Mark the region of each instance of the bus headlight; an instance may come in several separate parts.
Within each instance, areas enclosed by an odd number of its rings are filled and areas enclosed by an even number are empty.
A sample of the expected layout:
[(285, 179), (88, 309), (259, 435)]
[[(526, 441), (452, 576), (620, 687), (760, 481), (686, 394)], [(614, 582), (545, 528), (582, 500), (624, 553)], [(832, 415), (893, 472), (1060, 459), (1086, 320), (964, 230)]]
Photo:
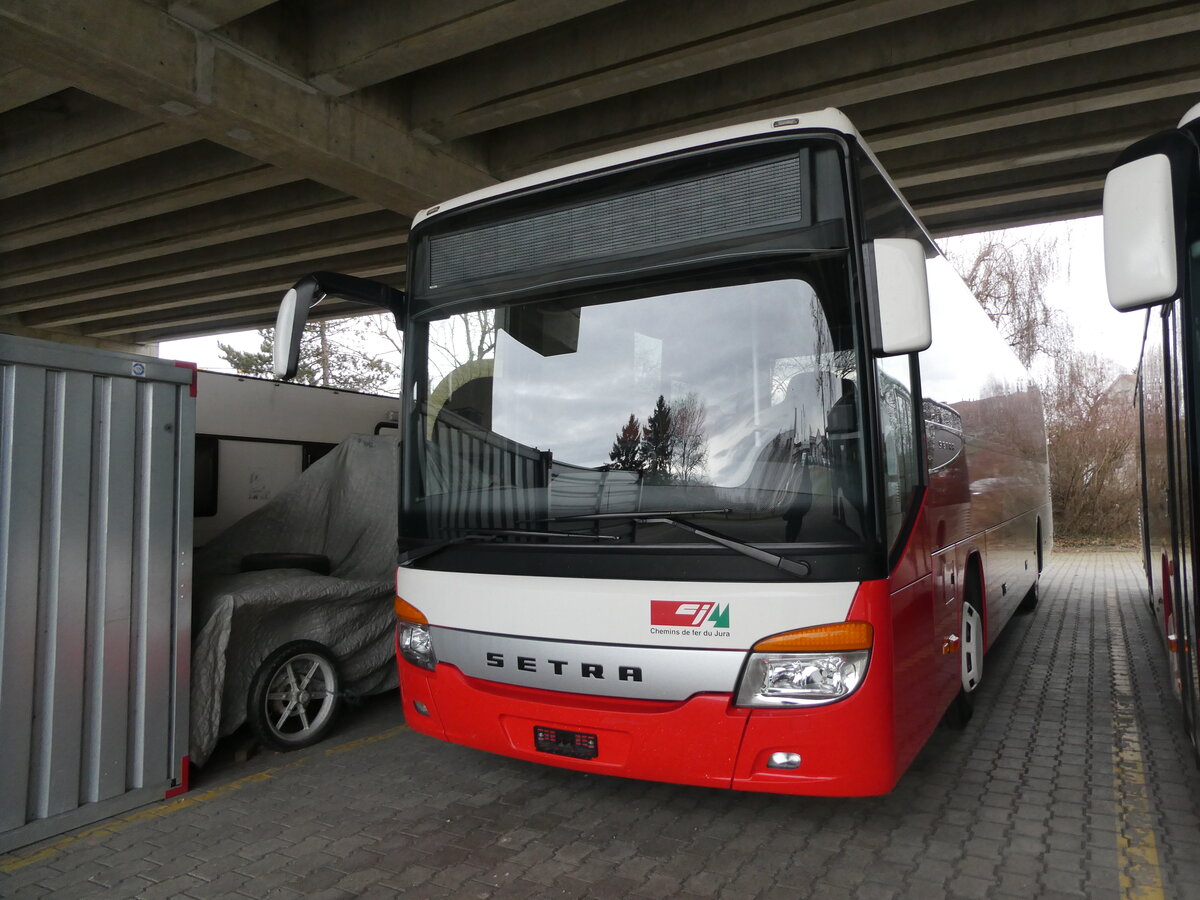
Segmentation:
[(434, 670), (437, 662), (432, 643), (429, 626), (410, 623), (399, 622), (399, 639), (398, 643), (400, 652), (404, 659), (413, 664), (429, 670)]
[(810, 627), (765, 638), (754, 645), (739, 687), (737, 702), (739, 706), (776, 707), (821, 705), (843, 699), (857, 689), (865, 676), (873, 643), (873, 628), (868, 622), (850, 621)]
[(394, 600), (395, 611), (399, 620), (397, 642), (400, 654), (408, 662), (431, 671), (435, 669), (437, 662), (433, 647), (429, 624), (425, 615), (417, 608), (398, 596)]
[(818, 705), (842, 699), (854, 691), (861, 682), (866, 671), (869, 651), (850, 651), (834, 654), (798, 653), (794, 654), (752, 654), (742, 680), (737, 700), (739, 706), (773, 707)]

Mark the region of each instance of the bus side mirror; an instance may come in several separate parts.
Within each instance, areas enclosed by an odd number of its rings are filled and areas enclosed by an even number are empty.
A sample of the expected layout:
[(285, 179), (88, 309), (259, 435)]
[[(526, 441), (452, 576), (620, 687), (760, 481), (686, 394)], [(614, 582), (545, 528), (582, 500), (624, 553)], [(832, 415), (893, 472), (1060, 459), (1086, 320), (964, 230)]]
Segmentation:
[(300, 345), (309, 310), (320, 298), (315, 296), (318, 286), (316, 279), (310, 275), (302, 279), (286, 292), (280, 306), (275, 327), (273, 345), (273, 372), (276, 379), (287, 380), (294, 378), (298, 370)]
[(327, 297), (341, 298), (391, 312), (395, 317), (398, 328), (402, 328), (407, 306), (406, 294), (383, 283), (332, 272), (317, 272), (304, 277), (286, 292), (280, 306), (275, 327), (273, 349), (273, 371), (276, 378), (286, 380), (293, 378), (298, 370), (300, 345), (310, 309)]
[(1174, 298), (1177, 292), (1179, 264), (1175, 226), (1175, 207), (1171, 161), (1165, 154), (1157, 153), (1136, 159), (1114, 168), (1106, 177), (1103, 200), (1104, 263), (1110, 304), (1119, 311), (1143, 308)]
[(906, 238), (881, 238), (873, 241), (866, 249), (868, 288), (875, 295), (872, 311), (875, 324), (872, 350), (876, 356), (897, 356), (928, 349), (932, 340), (929, 292), (924, 245), (918, 240)]

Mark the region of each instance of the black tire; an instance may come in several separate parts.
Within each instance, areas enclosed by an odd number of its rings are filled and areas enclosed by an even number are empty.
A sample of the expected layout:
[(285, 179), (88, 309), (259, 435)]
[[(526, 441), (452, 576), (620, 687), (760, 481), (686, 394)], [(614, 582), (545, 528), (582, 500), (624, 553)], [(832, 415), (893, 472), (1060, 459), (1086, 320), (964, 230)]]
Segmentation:
[(963, 605), (960, 650), (960, 662), (961, 682), (959, 691), (945, 713), (944, 720), (949, 727), (956, 729), (964, 729), (973, 716), (975, 705), (975, 693), (982, 679), (984, 654), (982, 619), (976, 594), (972, 590), (964, 600)]
[(307, 747), (325, 738), (332, 728), (340, 710), (340, 678), (335, 658), (328, 648), (314, 641), (294, 641), (279, 647), (259, 667), (252, 681), (247, 702), (247, 718), (261, 745), (280, 751), (289, 751)]
[(1029, 613), (1035, 610), (1039, 601), (1039, 589), (1040, 575), (1032, 585), (1027, 593), (1018, 606), (1018, 612), (1025, 613)]
[(1040, 576), (1043, 568), (1043, 557), (1041, 524), (1039, 520), (1037, 527), (1036, 540), (1036, 560), (1037, 570), (1034, 583), (1018, 606), (1018, 612), (1026, 613), (1031, 612), (1037, 607), (1040, 598), (1039, 593)]

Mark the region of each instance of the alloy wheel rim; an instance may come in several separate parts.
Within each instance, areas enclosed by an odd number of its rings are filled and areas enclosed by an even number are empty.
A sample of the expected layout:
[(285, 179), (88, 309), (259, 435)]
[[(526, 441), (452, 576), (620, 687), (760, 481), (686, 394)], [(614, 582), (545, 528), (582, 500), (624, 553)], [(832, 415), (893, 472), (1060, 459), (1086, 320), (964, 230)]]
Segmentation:
[(302, 741), (322, 727), (332, 714), (336, 690), (336, 676), (330, 663), (321, 657), (309, 652), (290, 657), (273, 674), (264, 700), (266, 719), (271, 730), (281, 740), (292, 742)]

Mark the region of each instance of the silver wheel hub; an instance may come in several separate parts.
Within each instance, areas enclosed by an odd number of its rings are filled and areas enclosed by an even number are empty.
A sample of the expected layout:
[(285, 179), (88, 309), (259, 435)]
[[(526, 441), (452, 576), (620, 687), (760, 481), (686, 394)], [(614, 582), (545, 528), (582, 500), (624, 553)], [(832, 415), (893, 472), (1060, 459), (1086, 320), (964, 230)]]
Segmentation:
[(960, 653), (962, 685), (964, 692), (971, 693), (978, 687), (982, 675), (983, 649), (983, 637), (981, 616), (972, 604), (964, 603), (962, 609), (962, 636)]
[(332, 714), (336, 692), (336, 675), (328, 661), (315, 654), (301, 653), (285, 661), (273, 674), (265, 699), (266, 718), (273, 733), (283, 740), (299, 742), (324, 724)]

